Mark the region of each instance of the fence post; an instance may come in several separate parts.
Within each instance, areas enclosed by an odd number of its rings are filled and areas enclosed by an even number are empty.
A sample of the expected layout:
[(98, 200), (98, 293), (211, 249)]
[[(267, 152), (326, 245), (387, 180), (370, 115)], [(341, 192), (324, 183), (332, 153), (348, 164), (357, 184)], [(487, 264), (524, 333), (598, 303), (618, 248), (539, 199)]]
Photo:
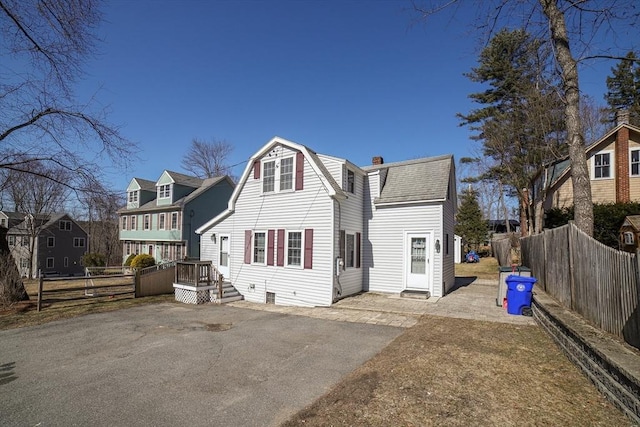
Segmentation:
[(42, 297), (43, 287), (43, 278), (41, 270), (38, 271), (39, 279), (38, 293), (37, 306), (37, 311), (40, 312), (41, 310)]
[(574, 230), (576, 226), (573, 221), (569, 221), (568, 234), (568, 244), (569, 272), (570, 294), (570, 309), (576, 312), (576, 290), (575, 281), (574, 266), (575, 244), (575, 235)]
[(135, 271), (134, 282), (135, 293), (134, 291), (134, 298), (140, 297), (141, 291), (141, 278), (140, 269), (136, 267)]

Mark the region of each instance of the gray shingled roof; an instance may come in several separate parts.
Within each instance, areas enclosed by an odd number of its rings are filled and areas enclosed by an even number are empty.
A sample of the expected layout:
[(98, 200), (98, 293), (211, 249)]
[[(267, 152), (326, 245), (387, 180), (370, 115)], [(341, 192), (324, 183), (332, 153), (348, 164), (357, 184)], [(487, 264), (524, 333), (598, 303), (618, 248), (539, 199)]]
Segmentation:
[(640, 215), (630, 215), (625, 218), (636, 230), (640, 230)]
[(199, 178), (187, 175), (172, 171), (167, 170), (166, 172), (169, 174), (176, 184), (181, 185), (197, 188), (203, 184), (203, 180)]
[(374, 203), (391, 203), (421, 201), (444, 200), (447, 196), (449, 181), (453, 159), (451, 155), (441, 156), (363, 167), (365, 171), (386, 170), (387, 174), (382, 188), (380, 197), (376, 199)]
[(144, 179), (138, 178), (134, 178), (142, 190), (154, 192), (156, 191), (156, 184), (155, 182)]

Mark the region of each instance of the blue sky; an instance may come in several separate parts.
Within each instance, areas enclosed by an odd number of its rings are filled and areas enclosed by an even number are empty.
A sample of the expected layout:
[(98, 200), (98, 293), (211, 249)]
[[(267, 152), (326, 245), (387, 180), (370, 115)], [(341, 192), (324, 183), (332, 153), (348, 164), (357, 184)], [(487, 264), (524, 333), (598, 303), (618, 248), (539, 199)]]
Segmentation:
[[(100, 28), (100, 54), (90, 61), (78, 92), (82, 100), (94, 96), (111, 110), (110, 121), (122, 126), (123, 135), (138, 144), (140, 160), (128, 172), (110, 177), (113, 188), (124, 191), (132, 176), (156, 180), (164, 169), (181, 171), (181, 159), (193, 138), (226, 140), (235, 147), (230, 160), (237, 176), (245, 167), (244, 161), (275, 135), (306, 145), (320, 153), (346, 158), (358, 165), (369, 165), (372, 156), (381, 155), (386, 162), (451, 153), (457, 158), (472, 155), (477, 143), (469, 140), (469, 130), (459, 127), (456, 114), (474, 108), (467, 95), (483, 89), (462, 75), (477, 63), (477, 37), (471, 32), (473, 15), (461, 8), (454, 14), (443, 14), (425, 24), (417, 23), (409, 1), (219, 1), (115, 0), (105, 4), (105, 21)], [(612, 63), (592, 64), (581, 76), (582, 89), (601, 102)]]

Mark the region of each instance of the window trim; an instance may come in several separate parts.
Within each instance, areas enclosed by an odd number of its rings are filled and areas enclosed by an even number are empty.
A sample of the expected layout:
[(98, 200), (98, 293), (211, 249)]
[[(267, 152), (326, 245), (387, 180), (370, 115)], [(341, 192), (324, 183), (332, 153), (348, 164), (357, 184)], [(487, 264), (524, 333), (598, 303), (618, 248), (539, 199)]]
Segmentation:
[(47, 247), (51, 248), (54, 247), (55, 247), (55, 237), (53, 236), (48, 236), (47, 239)]
[(59, 230), (66, 231), (70, 231), (72, 230), (71, 221), (69, 220), (59, 220)]
[[(53, 257), (47, 257), (46, 260), (46, 264), (45, 264), (47, 269), (50, 269), (55, 268), (55, 258)], [(49, 265), (50, 264), (52, 265)]]
[(629, 231), (625, 231), (624, 233), (623, 231), (623, 243), (626, 245), (634, 245), (635, 241), (635, 237), (633, 232)]
[[(305, 239), (305, 235), (304, 230), (285, 230), (285, 266), (298, 269), (303, 269), (304, 265)], [(300, 235), (300, 246), (298, 249), (300, 253), (299, 264), (294, 264), (290, 262), (290, 253), (289, 238), (292, 233), (296, 233)]]
[[(604, 150), (593, 154), (591, 157), (591, 180), (600, 180), (615, 179), (615, 158), (613, 150)], [(609, 160), (609, 164), (608, 166), (609, 170), (609, 176), (603, 177), (596, 177), (596, 156), (603, 156), (608, 154)], [(598, 167), (604, 167), (603, 165)]]
[(151, 230), (151, 215), (149, 214), (145, 214), (143, 220), (143, 230), (146, 231)]
[(129, 191), (128, 198), (128, 203), (137, 203), (138, 201), (138, 190), (133, 190), (135, 191)]
[(161, 230), (166, 230), (166, 213), (159, 213), (158, 216), (158, 229)]
[[(640, 148), (636, 147), (632, 147), (634, 148), (629, 148), (629, 176), (632, 177), (640, 177)], [(638, 153), (638, 160), (635, 164), (637, 165), (638, 173), (634, 174), (632, 173), (633, 169), (634, 162), (632, 160), (632, 154), (634, 151)]]
[[(260, 170), (261, 190), (261, 194), (273, 194), (295, 192), (296, 191), (296, 182), (298, 166), (297, 167), (298, 157), (295, 153), (288, 153), (285, 155), (276, 157), (276, 158), (265, 157), (260, 160)], [(291, 173), (290, 188), (281, 189), (283, 173), (282, 161), (291, 159)], [(268, 177), (273, 179), (273, 189), (268, 191), (265, 190), (265, 185), (267, 176), (265, 172), (265, 166), (269, 163), (274, 163), (273, 176)]]
[(7, 235), (8, 245), (12, 246), (16, 246), (16, 236), (14, 235)]
[[(347, 168), (346, 173), (346, 180), (345, 191), (346, 191), (352, 194), (355, 194), (356, 184), (356, 176), (355, 171), (349, 168)], [(350, 181), (349, 177), (350, 178), (351, 176), (352, 180)]]
[(64, 257), (63, 260), (63, 265), (64, 267), (68, 267), (69, 265), (69, 259), (68, 257)]
[[(267, 231), (255, 231), (252, 233), (251, 246), (252, 250), (251, 255), (251, 260), (252, 260), (251, 264), (260, 265), (267, 265)], [(258, 255), (257, 238), (258, 235), (262, 235), (264, 237), (262, 250), (263, 256), (263, 261), (261, 262), (256, 260)]]
[(121, 219), (121, 229), (123, 230), (127, 230), (128, 228), (128, 218), (126, 216), (122, 216)]
[(129, 222), (130, 224), (130, 228), (131, 230), (135, 230), (137, 229), (136, 226), (137, 226), (136, 221), (137, 216), (135, 215), (131, 215), (130, 218)]
[[(173, 230), (179, 230), (179, 223), (178, 216), (178, 212), (171, 212), (171, 216), (170, 221), (171, 219), (170, 229)], [(174, 225), (174, 216), (175, 218), (175, 228)]]
[(73, 240), (73, 247), (76, 248), (84, 248), (86, 243), (85, 238), (83, 237), (74, 237)]
[(170, 184), (165, 184), (163, 185), (158, 185), (157, 195), (158, 199), (169, 199), (171, 198), (172, 190), (172, 185)]

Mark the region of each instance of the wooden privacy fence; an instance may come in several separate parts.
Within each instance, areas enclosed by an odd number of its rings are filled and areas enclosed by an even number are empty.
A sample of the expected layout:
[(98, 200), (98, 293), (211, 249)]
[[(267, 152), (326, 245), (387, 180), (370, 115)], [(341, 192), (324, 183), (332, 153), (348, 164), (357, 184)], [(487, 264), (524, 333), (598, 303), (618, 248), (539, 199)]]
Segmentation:
[(509, 266), (512, 264), (511, 253), (511, 240), (509, 236), (502, 236), (502, 239), (496, 239), (491, 241), (491, 246), (493, 254), (497, 261), (500, 266)]
[(173, 286), (174, 282), (176, 267), (176, 261), (173, 262), (165, 263), (150, 267), (138, 270), (136, 274), (135, 295), (137, 297), (151, 296), (155, 295), (170, 294), (174, 292)]
[(579, 230), (574, 224), (570, 224), (546, 231), (541, 234), (521, 239), (522, 264), (531, 268), (532, 274), (538, 281), (536, 285), (561, 303), (565, 307), (577, 313), (604, 331), (617, 335), (636, 348), (640, 348), (640, 315), (638, 311), (640, 267), (638, 255), (616, 250), (600, 243)]

